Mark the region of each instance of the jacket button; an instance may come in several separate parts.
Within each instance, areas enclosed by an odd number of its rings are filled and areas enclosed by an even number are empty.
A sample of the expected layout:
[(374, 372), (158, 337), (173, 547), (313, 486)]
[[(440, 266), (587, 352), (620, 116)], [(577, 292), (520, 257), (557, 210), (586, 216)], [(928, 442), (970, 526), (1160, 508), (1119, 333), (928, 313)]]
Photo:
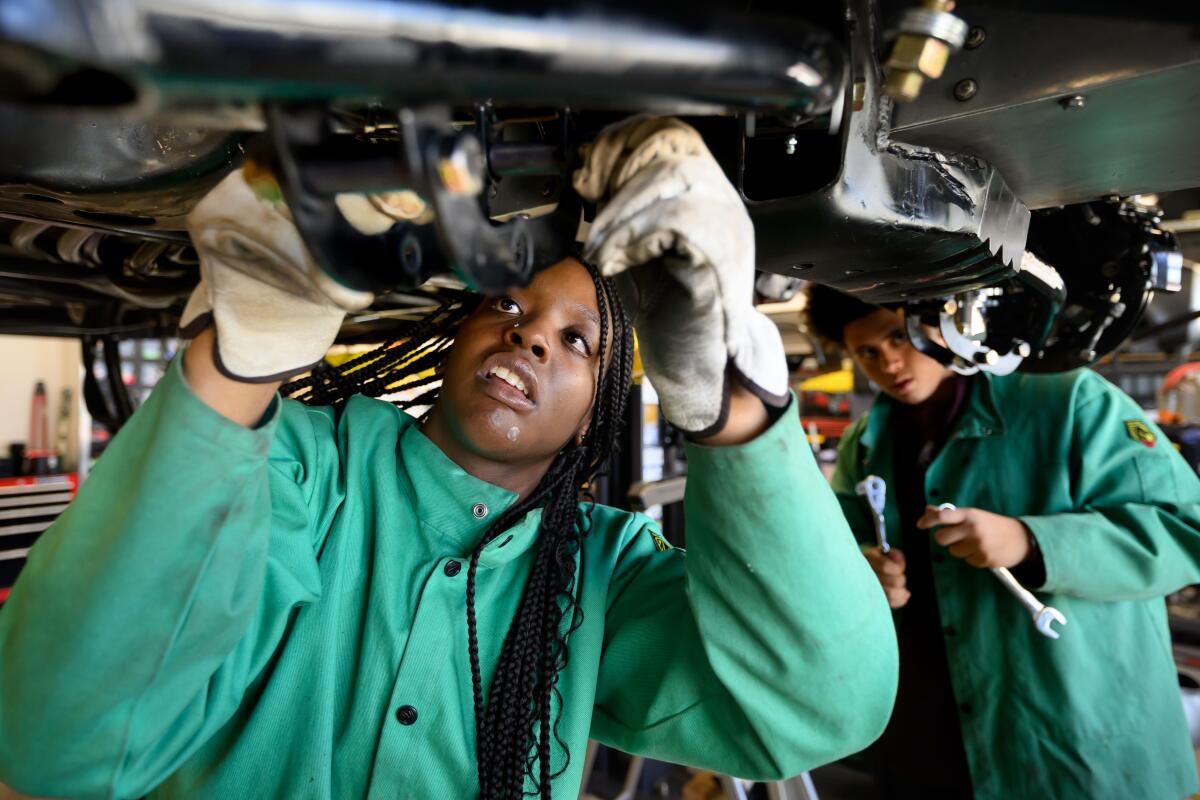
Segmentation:
[(969, 703), (963, 703), (958, 707), (963, 715), (969, 715), (973, 713), (973, 706)]
[(475, 517), (479, 519), (486, 517), (489, 511), (488, 506), (482, 503), (477, 503), (472, 508), (472, 512)]
[(460, 562), (456, 560), (449, 560), (444, 566), (444, 574), (449, 577), (454, 577), (460, 572), (461, 568)]
[(417, 720), (418, 714), (416, 709), (410, 705), (404, 705), (399, 708), (396, 713), (397, 720), (402, 724), (407, 726), (413, 724)]
[(957, 633), (956, 628), (952, 625), (947, 625), (944, 629), (945, 635), (949, 637), (954, 637)]

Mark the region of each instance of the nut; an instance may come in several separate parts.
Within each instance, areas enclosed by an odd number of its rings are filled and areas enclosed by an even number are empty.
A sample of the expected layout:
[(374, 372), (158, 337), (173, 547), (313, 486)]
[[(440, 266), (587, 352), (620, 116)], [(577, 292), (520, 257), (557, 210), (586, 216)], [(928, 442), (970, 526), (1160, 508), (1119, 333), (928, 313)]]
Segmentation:
[(916, 100), (925, 80), (925, 76), (916, 71), (904, 69), (895, 69), (888, 72), (885, 89), (888, 95), (898, 101), (910, 102)]
[(946, 66), (950, 51), (949, 45), (939, 39), (909, 34), (901, 34), (896, 38), (890, 55), (885, 65), (889, 71), (900, 70), (916, 71), (930, 79), (936, 79), (942, 75)]

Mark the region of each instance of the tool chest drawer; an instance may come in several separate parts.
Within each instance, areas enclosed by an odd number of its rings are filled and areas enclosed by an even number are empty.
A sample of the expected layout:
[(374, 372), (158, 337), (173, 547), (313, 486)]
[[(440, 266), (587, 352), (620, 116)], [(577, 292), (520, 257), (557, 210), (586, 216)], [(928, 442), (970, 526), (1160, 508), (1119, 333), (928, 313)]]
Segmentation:
[(75, 495), (77, 480), (73, 474), (5, 479), (0, 479), (0, 605), (5, 601), (32, 545), (66, 508)]

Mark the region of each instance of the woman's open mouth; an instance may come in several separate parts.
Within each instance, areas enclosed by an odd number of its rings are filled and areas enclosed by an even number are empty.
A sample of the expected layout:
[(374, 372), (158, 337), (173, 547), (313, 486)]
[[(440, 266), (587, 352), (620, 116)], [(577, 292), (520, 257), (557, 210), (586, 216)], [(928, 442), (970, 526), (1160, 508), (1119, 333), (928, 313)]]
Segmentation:
[(531, 369), (526, 365), (497, 363), (498, 359), (490, 359), (478, 376), (485, 394), (517, 411), (528, 411), (534, 407), (535, 383)]

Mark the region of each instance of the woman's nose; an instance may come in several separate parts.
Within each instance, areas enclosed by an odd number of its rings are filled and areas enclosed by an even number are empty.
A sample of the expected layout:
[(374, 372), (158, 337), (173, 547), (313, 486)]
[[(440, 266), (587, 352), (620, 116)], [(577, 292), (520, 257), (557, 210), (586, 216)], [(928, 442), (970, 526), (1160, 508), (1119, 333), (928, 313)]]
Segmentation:
[(513, 325), (513, 327), (506, 329), (504, 339), (508, 345), (526, 350), (532, 354), (535, 359), (544, 361), (548, 354), (548, 348), (545, 336), (534, 326)]

